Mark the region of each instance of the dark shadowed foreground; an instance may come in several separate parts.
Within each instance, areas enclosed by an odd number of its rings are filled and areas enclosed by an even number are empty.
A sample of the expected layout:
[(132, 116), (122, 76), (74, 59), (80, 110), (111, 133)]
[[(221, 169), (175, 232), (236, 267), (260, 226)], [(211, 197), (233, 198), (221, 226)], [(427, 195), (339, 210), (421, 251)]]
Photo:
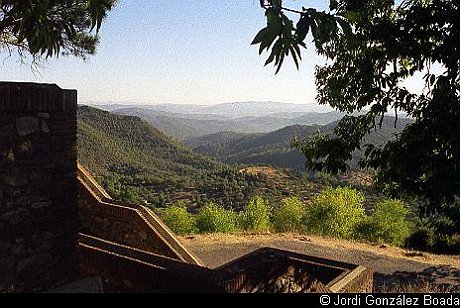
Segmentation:
[(324, 258), (368, 266), (374, 270), (374, 291), (378, 292), (389, 291), (413, 291), (460, 292), (460, 258), (456, 256), (442, 256), (408, 251), (383, 245), (379, 246), (291, 234), (259, 235), (213, 235), (182, 236), (181, 241), (190, 249), (209, 267), (213, 268), (262, 247), (266, 246), (288, 250)]

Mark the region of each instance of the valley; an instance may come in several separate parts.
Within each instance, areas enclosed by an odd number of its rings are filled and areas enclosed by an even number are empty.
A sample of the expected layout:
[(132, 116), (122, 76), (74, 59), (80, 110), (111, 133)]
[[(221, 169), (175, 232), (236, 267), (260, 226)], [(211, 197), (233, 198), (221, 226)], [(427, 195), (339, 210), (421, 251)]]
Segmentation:
[[(108, 192), (116, 198), (132, 202), (142, 202), (153, 208), (160, 208), (176, 204), (186, 204), (191, 211), (196, 211), (211, 200), (228, 208), (239, 210), (255, 197), (261, 196), (276, 206), (284, 197), (297, 196), (306, 203), (316, 194), (327, 186), (350, 186), (359, 188), (366, 193), (368, 208), (381, 198), (381, 194), (372, 190), (369, 184), (351, 180), (352, 176), (346, 174), (335, 177), (304, 171), (304, 156), (290, 148), (290, 142), (294, 136), (305, 138), (314, 134), (319, 130), (331, 132), (336, 122), (323, 126), (315, 125), (300, 125), (288, 126), (272, 132), (252, 134), (223, 131), (210, 135), (194, 138), (187, 138), (183, 143), (152, 126), (148, 121), (135, 116), (128, 116), (102, 110), (87, 106), (80, 106), (78, 110), (78, 135), (79, 161), (91, 171)], [(372, 138), (385, 138), (395, 131), (389, 129)], [(208, 117), (205, 115), (195, 114), (195, 119)], [(284, 112), (282, 117), (288, 117), (289, 112)]]
[[(205, 136), (185, 139), (184, 143), (190, 146), (194, 151), (208, 155), (226, 163), (267, 165), (285, 168), (289, 168), (301, 171), (305, 170), (305, 157), (299, 152), (291, 147), (291, 143), (294, 138), (301, 140), (316, 135), (317, 133), (326, 134), (332, 134), (337, 122), (335, 121), (325, 125), (294, 125), (285, 127), (268, 133), (250, 134), (243, 134), (232, 132), (222, 132)], [(364, 140), (363, 144), (370, 143), (379, 146), (394, 138), (394, 135), (402, 130), (410, 121), (406, 119), (400, 119), (394, 128), (394, 117), (386, 117), (382, 124), (382, 128), (371, 132)], [(356, 166), (362, 154), (359, 151), (354, 154), (354, 165)]]
[(208, 106), (194, 105), (179, 105), (171, 104), (138, 106), (134, 105), (92, 105), (95, 107), (112, 112), (116, 114), (134, 116), (141, 118), (168, 135), (180, 140), (199, 137), (222, 132), (229, 131), (246, 134), (251, 133), (265, 133), (277, 130), (292, 125), (324, 125), (340, 119), (342, 114), (334, 111), (330, 112), (316, 112), (308, 111), (307, 105), (279, 103), (273, 102), (236, 102)]
[(119, 1), (115, 0), (37, 1), (0, 1), (0, 44), (3, 55), (0, 89), (0, 293), (323, 293), (308, 304), (327, 306), (408, 304), (460, 305), (460, 225), (460, 0), (351, 1), (346, 0), (312, 1)]
[[(434, 276), (430, 271), (442, 270), (449, 261), (424, 253), (412, 253), (397, 247), (419, 247), (410, 241), (417, 241), (416, 234), (422, 230), (413, 211), (414, 205), (406, 202), (407, 212), (387, 208), (389, 212), (383, 211), (385, 204), (396, 209), (398, 204), (373, 186), (372, 171), (356, 169), (335, 176), (304, 170), (304, 157), (290, 146), (292, 138), (304, 139), (319, 133), (332, 134), (337, 122), (333, 121), (324, 125), (291, 125), (267, 132), (250, 133), (225, 130), (199, 137), (187, 137), (182, 141), (159, 130), (143, 117), (123, 114), (117, 110), (110, 112), (87, 106), (80, 106), (78, 112), (78, 135), (79, 161), (90, 170), (109, 193), (116, 199), (143, 204), (157, 213), (176, 234), (183, 235), (182, 242), (193, 250), (206, 262), (213, 266), (262, 246), (270, 246), (302, 252), (308, 252), (321, 257), (338, 258), (348, 262), (363, 263), (376, 269), (377, 274), (374, 289), (380, 291), (397, 290), (412, 287), (404, 285), (405, 276), (401, 278), (396, 270), (404, 268), (410, 275), (423, 274), (416, 287), (420, 288)], [(307, 219), (319, 205), (320, 194), (330, 202), (351, 202), (353, 208), (362, 208), (364, 212), (350, 235), (311, 232)], [(408, 124), (411, 120), (401, 119), (394, 126), (394, 117), (384, 117), (382, 129), (371, 132), (363, 141), (377, 145), (383, 145)], [(449, 267), (449, 273), (441, 279), (433, 281), (438, 287), (457, 273), (453, 267)], [(197, 113), (190, 117), (195, 121), (208, 121), (210, 116)], [(341, 216), (334, 216), (341, 228), (345, 228), (347, 218), (341, 222)], [(252, 217), (255, 226), (245, 225), (243, 217)], [(317, 217), (319, 225), (327, 224), (328, 217)], [(300, 212), (293, 207), (297, 201), (305, 209)], [(214, 227), (203, 227), (203, 219), (207, 219)], [(358, 152), (353, 155), (356, 164), (362, 154)], [(347, 212), (337, 212), (336, 215), (352, 215)], [(251, 215), (251, 204), (258, 206)], [(328, 191), (328, 186), (340, 189)], [(267, 220), (268, 225), (256, 225)], [(297, 218), (300, 225), (292, 225)], [(260, 227), (266, 231), (255, 231)], [(456, 284), (447, 283), (449, 288)]]

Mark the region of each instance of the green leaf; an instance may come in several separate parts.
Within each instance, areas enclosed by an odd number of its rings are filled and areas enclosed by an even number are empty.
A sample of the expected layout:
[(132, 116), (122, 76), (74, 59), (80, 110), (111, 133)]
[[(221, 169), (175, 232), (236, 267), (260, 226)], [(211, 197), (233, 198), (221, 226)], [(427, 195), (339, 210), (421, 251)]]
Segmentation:
[(271, 0), (272, 5), (275, 7), (280, 8), (282, 5), (282, 0)]
[(336, 10), (338, 7), (338, 1), (336, 0), (331, 0), (330, 3), (329, 7), (331, 11), (334, 10)]
[[(292, 46), (295, 50), (299, 59), (301, 60), (302, 59), (301, 54), (300, 47), (299, 49), (299, 44), (295, 44), (295, 42)], [(302, 46), (301, 44), (300, 46)]]
[(278, 65), (277, 69), (275, 73), (275, 75), (278, 74), (278, 73), (280, 70), (282, 66), (284, 60), (285, 54), (284, 56), (284, 52), (281, 52), (278, 62), (278, 64), (276, 65)]
[(269, 9), (266, 13), (267, 19), (267, 27), (271, 33), (277, 34), (280, 33), (283, 25), (282, 22), (281, 17), (280, 17), (278, 12)]
[(336, 19), (339, 24), (341, 28), (343, 33), (347, 36), (352, 36), (353, 32), (350, 23), (346, 20), (339, 17), (336, 18)]
[(272, 33), (268, 33), (264, 38), (265, 39), (261, 42), (259, 50), (259, 54), (261, 54), (265, 49), (269, 49), (275, 39), (276, 39), (277, 35)]
[(288, 49), (290, 50), (294, 61), (297, 69), (299, 69), (299, 62), (297, 58), (296, 52), (292, 46)]
[(278, 39), (276, 43), (274, 45), (272, 49), (272, 51), (269, 57), (265, 63), (265, 66), (272, 62), (275, 58), (276, 55), (278, 55), (280, 50), (282, 46), (282, 40), (280, 39)]
[(436, 80), (436, 77), (433, 73), (430, 77), (430, 85), (434, 85)]
[(297, 41), (303, 41), (306, 37), (309, 31), (310, 23), (310, 19), (309, 15), (305, 14), (302, 14), (302, 15), (298, 22), (296, 26), (296, 33)]
[(329, 31), (329, 25), (328, 23), (324, 21), (322, 17), (316, 17), (315, 20), (317, 26), (315, 27), (312, 26), (312, 33), (316, 43), (320, 45), (326, 40), (326, 37)]
[(354, 11), (348, 11), (346, 12), (342, 15), (352, 23), (354, 23), (358, 21), (360, 17), (359, 13), (358, 13)]
[(254, 39), (251, 43), (251, 45), (255, 45), (261, 43), (264, 39), (265, 37), (269, 32), (268, 28), (264, 28), (258, 32)]

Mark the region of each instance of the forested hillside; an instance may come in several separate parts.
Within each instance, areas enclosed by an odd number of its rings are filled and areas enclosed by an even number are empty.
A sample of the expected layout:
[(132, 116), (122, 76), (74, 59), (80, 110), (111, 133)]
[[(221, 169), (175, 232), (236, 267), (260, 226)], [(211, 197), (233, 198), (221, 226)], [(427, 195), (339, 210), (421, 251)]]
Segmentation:
[(299, 174), (274, 169), (269, 172), (246, 172), (238, 168), (227, 165), (197, 153), (159, 131), (137, 117), (117, 115), (82, 105), (78, 111), (78, 153), (79, 161), (92, 172), (113, 197), (134, 202), (147, 202), (155, 206), (165, 206), (181, 201), (193, 207), (199, 207), (211, 200), (230, 208), (240, 208), (255, 196), (261, 196), (275, 203), (286, 196), (295, 195), (307, 201), (314, 192), (319, 191), (326, 183), (313, 182)]
[[(211, 156), (223, 162), (228, 163), (267, 165), (285, 168), (290, 168), (298, 170), (304, 170), (305, 157), (297, 151), (291, 148), (291, 142), (296, 136), (301, 140), (315, 135), (318, 131), (322, 134), (331, 134), (337, 122), (335, 122), (322, 126), (293, 125), (269, 133), (251, 134), (241, 134), (230, 132), (222, 132), (197, 138), (188, 138), (184, 142), (197, 152)], [(404, 128), (408, 124), (410, 120), (406, 119), (399, 119), (394, 127), (394, 117), (385, 117), (382, 125), (382, 129), (377, 129), (369, 134), (364, 140), (364, 144), (369, 143), (379, 146), (385, 143)], [(361, 154), (358, 152), (354, 154), (356, 162)]]
[(224, 132), (198, 138), (184, 140), (184, 142), (197, 152), (212, 156), (224, 162), (228, 163), (267, 165), (275, 166), (283, 168), (291, 168), (299, 170), (303, 170), (305, 160), (303, 155), (290, 147), (290, 141), (296, 136), (308, 136), (314, 134), (318, 128), (314, 126), (306, 126), (296, 125), (283, 128), (274, 132), (258, 134), (237, 134), (229, 132)]
[(181, 200), (198, 203), (206, 202), (211, 197), (230, 205), (236, 205), (250, 197), (242, 187), (258, 187), (260, 181), (255, 177), (244, 175), (218, 162), (193, 152), (181, 144), (174, 141), (147, 123), (135, 117), (116, 115), (83, 105), (78, 111), (78, 157), (80, 162), (92, 172), (111, 194), (122, 199), (134, 201), (145, 201), (160, 206), (170, 202)]
[(173, 140), (152, 126), (136, 117), (128, 116), (118, 116), (111, 113), (85, 106), (81, 106), (78, 111), (78, 135), (80, 160), (93, 170), (100, 172), (113, 168), (117, 165), (127, 164), (131, 166), (130, 174), (138, 174), (155, 172), (160, 176), (164, 174), (180, 177), (186, 174), (190, 176), (197, 176), (206, 170), (217, 168), (221, 164), (191, 151), (179, 143)]

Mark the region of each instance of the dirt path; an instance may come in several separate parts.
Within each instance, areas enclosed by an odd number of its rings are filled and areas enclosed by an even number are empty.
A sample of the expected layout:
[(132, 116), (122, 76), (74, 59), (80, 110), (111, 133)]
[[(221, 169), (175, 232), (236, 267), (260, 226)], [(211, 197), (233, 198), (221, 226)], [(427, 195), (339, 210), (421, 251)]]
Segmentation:
[(368, 266), (374, 270), (374, 291), (382, 291), (403, 284), (413, 284), (422, 282), (441, 284), (443, 289), (460, 292), (460, 256), (449, 256), (412, 252), (390, 246), (372, 245), (333, 239), (292, 234), (254, 235), (243, 235), (214, 234), (210, 235), (199, 235), (191, 237), (182, 237), (181, 241), (191, 250), (208, 266), (212, 268), (250, 252), (259, 248), (268, 246), (346, 262)]

